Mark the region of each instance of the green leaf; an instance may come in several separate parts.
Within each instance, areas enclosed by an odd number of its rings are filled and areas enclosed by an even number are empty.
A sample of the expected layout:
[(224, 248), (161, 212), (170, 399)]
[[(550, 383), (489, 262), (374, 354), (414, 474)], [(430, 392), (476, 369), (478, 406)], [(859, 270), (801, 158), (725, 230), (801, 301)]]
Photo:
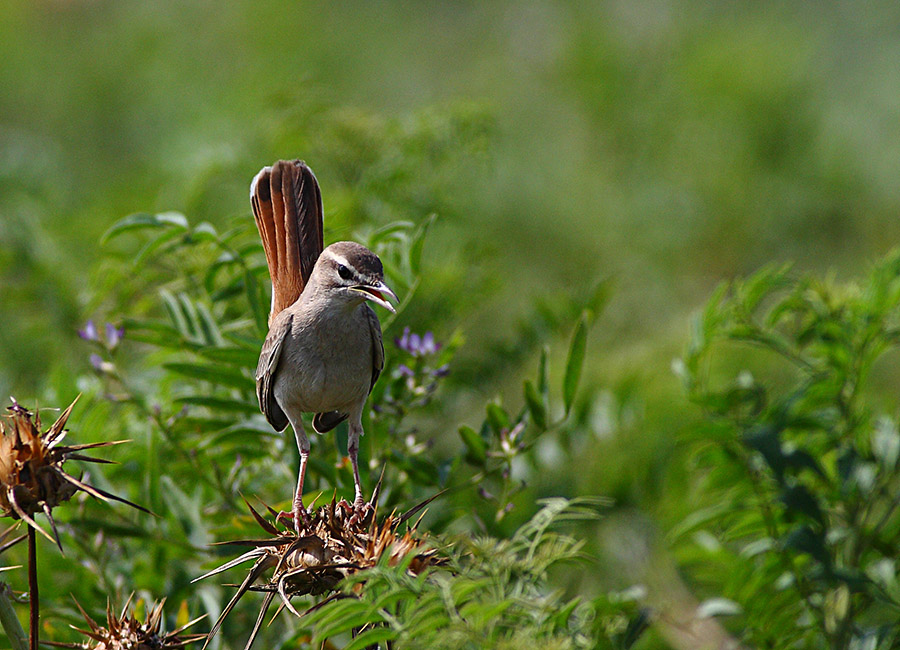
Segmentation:
[(589, 326), (594, 323), (610, 299), (612, 292), (612, 284), (610, 280), (604, 279), (597, 284), (591, 293), (590, 297), (585, 306), (589, 319)]
[(138, 267), (151, 255), (166, 244), (183, 236), (183, 231), (180, 229), (173, 228), (164, 230), (161, 234), (147, 242), (141, 249), (135, 257), (133, 261), (133, 266)]
[(127, 216), (113, 224), (101, 237), (101, 245), (105, 245), (110, 240), (126, 232), (150, 228), (176, 227), (184, 231), (188, 225), (187, 219), (179, 213), (171, 212), (156, 214), (138, 213)]
[(146, 540), (148, 536), (148, 531), (144, 528), (137, 526), (123, 524), (119, 524), (106, 520), (99, 520), (94, 517), (73, 517), (66, 522), (81, 534), (93, 533), (101, 531), (111, 538), (135, 538)]
[(258, 283), (252, 273), (249, 270), (244, 273), (244, 283), (249, 305), (253, 316), (257, 326), (257, 330), (264, 335), (268, 329), (268, 316), (267, 311), (262, 303), (261, 296), (261, 290)]
[(214, 411), (243, 413), (254, 415), (260, 411), (259, 406), (255, 403), (239, 400), (213, 397), (202, 395), (193, 395), (177, 398), (175, 399), (176, 403), (206, 407)]
[(177, 299), (172, 293), (165, 289), (161, 289), (159, 293), (163, 301), (167, 313), (174, 326), (184, 339), (191, 340), (192, 337), (188, 322), (183, 312)]
[(748, 312), (753, 312), (767, 295), (785, 286), (791, 268), (790, 264), (770, 264), (755, 273), (744, 281), (739, 287), (744, 309)]
[(467, 448), (467, 460), (473, 464), (481, 466), (486, 462), (486, 455), (487, 445), (484, 439), (473, 429), (464, 425), (459, 427), (459, 434)]
[(726, 615), (736, 615), (742, 613), (743, 610), (739, 604), (729, 599), (728, 598), (711, 598), (706, 600), (699, 604), (696, 610), (696, 618), (702, 619)]
[(809, 517), (824, 527), (825, 523), (823, 514), (816, 499), (810, 491), (804, 485), (794, 485), (785, 489), (781, 495), (781, 501), (789, 511), (799, 512)]
[(787, 536), (784, 541), (785, 546), (808, 554), (827, 567), (831, 565), (831, 559), (827, 552), (823, 534), (818, 533), (808, 526), (804, 525), (793, 529)]
[(566, 364), (563, 388), (564, 405), (566, 415), (568, 415), (575, 398), (582, 369), (586, 350), (586, 342), (588, 323), (588, 315), (585, 311), (579, 320), (572, 337)]
[(407, 589), (398, 586), (390, 589), (385, 593), (379, 594), (372, 606), (377, 610), (382, 610), (386, 609), (390, 611), (394, 611), (395, 605), (399, 602), (405, 599), (416, 599), (416, 594), (411, 592)]
[(536, 426), (541, 430), (547, 429), (547, 417), (546, 408), (543, 400), (534, 385), (529, 379), (524, 382), (524, 397), (533, 421)]
[(847, 485), (855, 472), (856, 468), (860, 461), (859, 457), (854, 447), (847, 445), (838, 456), (835, 464), (838, 470), (838, 473), (843, 483)]
[(762, 425), (745, 434), (743, 440), (748, 447), (760, 453), (774, 473), (776, 478), (780, 483), (784, 481), (784, 471), (786, 464), (785, 456), (780, 439), (780, 430), (770, 425)]
[[(420, 600), (405, 621), (407, 634), (414, 638), (421, 634), (429, 634), (448, 623), (448, 617), (445, 604), (432, 598), (425, 598)], [(465, 616), (461, 611), (460, 616)]]
[[(282, 435), (270, 427), (267, 422), (265, 427), (256, 420), (246, 420), (211, 433), (205, 433), (199, 438), (194, 446), (197, 450), (208, 449), (214, 450), (217, 454), (225, 451), (231, 454), (239, 453), (248, 458), (261, 458), (272, 453), (274, 442)], [(312, 460), (308, 468), (312, 469)]]
[(233, 387), (246, 391), (253, 389), (254, 385), (252, 380), (236, 370), (220, 366), (205, 365), (189, 363), (173, 363), (163, 363), (163, 367), (175, 373), (191, 378), (207, 381), (214, 384)]
[(810, 469), (823, 479), (827, 478), (818, 461), (809, 453), (801, 449), (794, 449), (782, 456), (786, 467), (794, 469)]
[(474, 619), (475, 625), (489, 621), (500, 615), (515, 604), (514, 599), (505, 599), (497, 602), (487, 603), (480, 601), (481, 600), (468, 603), (460, 608), (459, 612), (461, 617), (465, 619)]
[(549, 367), (548, 363), (549, 351), (549, 347), (545, 345), (541, 350), (538, 369), (538, 383), (537, 387), (545, 405), (549, 405)]
[(640, 638), (649, 627), (651, 622), (650, 611), (645, 608), (641, 608), (638, 612), (629, 622), (622, 639), (621, 646), (624, 650), (630, 649)]
[(186, 349), (192, 349), (193, 345), (189, 341), (185, 341), (177, 330), (167, 323), (127, 319), (124, 323), (128, 340), (147, 343), (164, 348), (182, 351)]
[(898, 432), (896, 425), (890, 418), (882, 417), (877, 421), (872, 437), (872, 451), (875, 458), (881, 466), (888, 470), (892, 470), (896, 467), (898, 459), (900, 456), (900, 432)]
[(553, 614), (554, 624), (557, 629), (563, 631), (567, 628), (569, 619), (574, 611), (582, 602), (581, 597), (575, 597), (565, 605), (561, 607), (558, 611)]
[(396, 221), (385, 224), (374, 231), (368, 238), (370, 246), (373, 248), (383, 241), (395, 237), (399, 234), (405, 234), (414, 227), (414, 223), (410, 221)]
[[(220, 302), (227, 301), (245, 292), (244, 283), (241, 278), (237, 278), (225, 286), (216, 290), (208, 292), (211, 302)], [(254, 323), (256, 319), (254, 315)]]
[(360, 650), (384, 641), (396, 639), (398, 635), (396, 631), (389, 627), (376, 627), (364, 631), (360, 633), (349, 643), (343, 647), (343, 650)]
[(494, 432), (498, 434), (504, 429), (509, 429), (511, 425), (509, 417), (505, 410), (496, 402), (491, 401), (486, 406), (486, 411), (487, 419)]
[(203, 341), (200, 335), (201, 331), (198, 313), (195, 304), (189, 296), (182, 291), (177, 296), (179, 305), (189, 328), (190, 336), (195, 342), (202, 343), (208, 341)]
[[(242, 334), (231, 332), (226, 332), (222, 334), (226, 340), (248, 350), (252, 350), (258, 358), (259, 351), (263, 343), (263, 337), (246, 336)], [(257, 361), (254, 361), (251, 365), (255, 366)], [(247, 324), (249, 327), (249, 320)]]
[(422, 222), (416, 231), (409, 251), (410, 269), (414, 275), (420, 274), (422, 254), (427, 234), (437, 217), (433, 212)]
[(199, 347), (196, 351), (199, 355), (207, 359), (218, 362), (251, 369), (255, 368), (258, 362), (259, 353), (259, 349), (248, 349), (243, 347), (231, 346), (215, 347), (217, 346), (211, 346), (207, 347)]
[(372, 622), (380, 621), (381, 617), (378, 613), (370, 613), (370, 606), (358, 600), (349, 598), (332, 603), (328, 608), (323, 608), (323, 615), (317, 622), (315, 626), (315, 640), (325, 640), (335, 635)]
[(215, 319), (207, 306), (203, 303), (198, 301), (196, 304), (197, 311), (200, 318), (200, 330), (207, 345), (214, 346), (222, 345), (224, 341)]
[(202, 222), (191, 230), (191, 237), (197, 241), (202, 241), (215, 242), (219, 238), (214, 226), (207, 222)]
[(406, 472), (418, 483), (424, 485), (436, 485), (439, 476), (436, 465), (422, 457), (408, 455), (398, 450), (394, 450), (392, 457), (394, 463), (401, 469)]
[(207, 293), (212, 294), (215, 292), (216, 281), (220, 271), (227, 269), (239, 263), (239, 258), (232, 253), (228, 252), (224, 252), (212, 263), (209, 265), (205, 274), (203, 283)]

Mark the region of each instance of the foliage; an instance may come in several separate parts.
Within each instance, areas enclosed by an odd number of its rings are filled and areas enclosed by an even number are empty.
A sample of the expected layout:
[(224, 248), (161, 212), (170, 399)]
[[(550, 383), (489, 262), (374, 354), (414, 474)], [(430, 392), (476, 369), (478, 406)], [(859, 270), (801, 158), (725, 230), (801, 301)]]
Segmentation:
[[(693, 513), (674, 534), (705, 541), (711, 555), (698, 554), (693, 561), (708, 563), (700, 575), (741, 605), (736, 627), (751, 646), (787, 648), (900, 648), (900, 588), (895, 561), (900, 550), (900, 440), (896, 403), (884, 405), (870, 399), (869, 380), (879, 364), (897, 345), (900, 320), (900, 253), (895, 252), (873, 268), (867, 280), (859, 284), (795, 276), (786, 267), (769, 267), (744, 280), (722, 285), (697, 320), (687, 355), (678, 367), (691, 398), (704, 409), (709, 421), (696, 433), (701, 442), (697, 456), (716, 504)], [(739, 354), (743, 369), (734, 376), (722, 359)]]
[[(244, 494), (288, 504), (297, 460), (291, 435), (272, 431), (258, 410), (253, 375), (267, 324), (267, 272), (252, 220), (244, 216), (221, 228), (169, 212), (132, 214), (109, 227), (102, 239), (110, 257), (109, 302), (129, 314), (101, 313), (78, 332), (91, 350), (92, 379), (82, 381), (92, 413), (84, 420), (90, 433), (102, 438), (115, 432), (138, 440), (139, 452), (124, 453), (122, 470), (110, 472), (110, 480), (124, 485), (159, 516), (155, 518), (98, 518), (82, 500), (60, 526), (81, 566), (44, 598), (45, 617), (76, 621), (77, 613), (58, 598), (59, 588), (74, 591), (91, 613), (105, 596), (119, 603), (137, 587), (148, 586), (138, 594), (148, 602), (163, 595), (181, 604), (175, 627), (185, 623), (188, 612), (217, 620), (231, 591), (212, 584), (189, 585), (209, 565), (207, 544), (247, 535), (251, 525), (241, 504)], [(528, 527), (514, 528), (531, 514), (530, 508), (507, 521), (517, 502), (524, 505), (525, 466), (538, 471), (542, 463), (535, 443), (566, 426), (578, 393), (589, 330), (609, 294), (602, 283), (579, 309), (570, 304), (555, 319), (554, 328), (574, 327), (560, 386), (558, 407), (550, 382), (549, 346), (541, 352), (537, 379), (524, 382), (520, 404), (511, 410), (496, 399), (488, 402), (481, 428), (459, 427), (461, 441), (438, 448), (433, 442), (439, 432), (423, 426), (435, 412), (436, 398), (453, 399), (454, 384), (448, 384), (462, 337), (459, 332), (440, 342), (433, 332), (417, 333), (406, 322), (421, 281), (425, 240), (436, 218), (431, 214), (419, 222), (389, 221), (350, 234), (382, 257), (387, 281), (402, 299), (396, 315), (382, 319), (386, 350), (385, 369), (370, 398), (360, 456), (364, 485), (373, 486), (384, 471), (380, 508), (387, 513), (450, 487), (426, 520), (431, 531), (457, 530), (445, 544), (454, 558), (454, 572), (428, 577), (414, 597), (440, 603), (449, 589), (460, 598), (444, 613), (451, 622), (431, 621), (440, 630), (449, 629), (462, 647), (488, 630), (499, 645), (529, 638), (554, 647), (586, 646), (600, 640), (620, 638), (619, 648), (632, 644), (643, 627), (633, 604), (595, 595), (587, 600), (564, 598), (547, 584), (549, 566), (560, 561), (588, 561), (577, 553), (582, 543), (548, 531), (554, 520), (585, 519), (587, 503), (549, 502)], [(333, 434), (315, 439), (307, 475), (307, 500), (352, 495), (353, 482), (346, 453), (346, 424)], [(253, 605), (236, 609), (212, 643), (230, 645), (248, 636), (255, 617)], [(355, 206), (381, 201), (380, 215), (392, 214), (384, 186), (358, 182)], [(413, 591), (397, 601), (395, 636), (409, 646), (423, 636), (400, 613)], [(380, 594), (383, 580), (409, 581), (401, 569), (382, 565), (372, 576), (373, 594)], [(274, 646), (293, 637), (295, 625), (283, 617), (265, 633)], [(414, 186), (408, 174), (387, 174), (400, 201), (416, 202), (398, 188)], [(458, 533), (475, 525), (498, 536), (471, 543)], [(78, 584), (80, 570), (97, 576), (87, 594)], [(381, 629), (346, 644), (355, 648), (385, 632)], [(345, 204), (334, 223), (356, 219)], [(337, 614), (330, 624), (354, 628)]]
[[(138, 259), (141, 264), (178, 258), (176, 274), (158, 290), (166, 318), (123, 320), (125, 339), (155, 348), (164, 405), (154, 408), (115, 363), (116, 346), (100, 345), (107, 358), (95, 365), (107, 384), (107, 393), (151, 416), (166, 441), (191, 467), (196, 478), (205, 484), (209, 504), (194, 515), (201, 530), (207, 517), (219, 518), (233, 510), (242, 492), (260, 489), (259, 477), (275, 464), (280, 466), (292, 443), (286, 435), (273, 432), (258, 412), (252, 376), (265, 328), (267, 305), (262, 289), (266, 269), (250, 228), (236, 228), (221, 234), (207, 223), (192, 227), (182, 215), (133, 215), (114, 224), (104, 236), (108, 241), (137, 231), (146, 233)], [(488, 522), (501, 522), (525, 483), (513, 474), (513, 464), (520, 458), (537, 463), (530, 451), (539, 438), (564, 424), (577, 390), (588, 329), (607, 292), (598, 290), (575, 328), (564, 373), (562, 415), (552, 420), (547, 349), (542, 353), (537, 382), (525, 381), (522, 408), (513, 416), (497, 401), (489, 403), (479, 433), (465, 426), (459, 428), (465, 450), (441, 459), (427, 453), (430, 446), (408, 422), (410, 414), (428, 406), (450, 368), (458, 339), (442, 346), (430, 332), (420, 336), (405, 328), (389, 347), (384, 372), (371, 397), (371, 410), (363, 421), (367, 434), (361, 449), (361, 466), (368, 469), (370, 485), (384, 469), (382, 508), (399, 507), (414, 495), (449, 485), (478, 490), (492, 515)], [(382, 257), (389, 282), (402, 297), (398, 319), (413, 298), (420, 271), (422, 243), (433, 217), (418, 225), (397, 222), (376, 230), (362, 240)], [(334, 465), (317, 449), (313, 450), (306, 485), (352, 493), (352, 478), (346, 456), (346, 431), (343, 425), (338, 432), (338, 465)], [(171, 507), (171, 493), (183, 489), (163, 472), (163, 502)], [(279, 499), (290, 497), (290, 480), (280, 480)], [(383, 321), (388, 342), (394, 319)], [(451, 521), (446, 515), (434, 524), (438, 529)], [(195, 499), (185, 494), (180, 497), (186, 506)], [(307, 498), (319, 498), (309, 488)], [(488, 491), (497, 485), (498, 497)]]
[[(82, 478), (154, 509), (158, 519), (98, 506), (77, 495), (59, 513), (66, 558), (42, 551), (42, 592), (54, 606), (45, 620), (57, 631), (81, 618), (67, 597), (74, 591), (93, 615), (137, 588), (146, 602), (167, 593), (171, 611), (216, 612), (232, 591), (187, 583), (214, 563), (206, 544), (246, 530), (239, 493), (284, 499), (296, 461), (292, 442), (263, 428), (247, 386), (255, 360), (248, 340), (261, 336), (241, 277), (227, 300), (211, 301), (200, 266), (225, 254), (213, 241), (184, 246), (206, 220), (231, 247), (256, 245), (246, 208), (246, 183), (261, 163), (296, 154), (307, 157), (324, 183), (328, 240), (366, 236), (392, 222), (440, 214), (426, 241), (415, 299), (386, 336), (391, 371), (378, 382), (362, 454), (377, 465), (388, 439), (397, 504), (432, 494), (439, 484), (457, 487), (433, 507), (425, 522), (432, 529), (481, 530), (505, 540), (532, 514), (534, 496), (612, 493), (619, 512), (632, 508), (662, 531), (699, 509), (671, 538), (690, 588), (730, 612), (741, 602), (741, 614), (725, 620), (738, 632), (767, 620), (794, 621), (797, 589), (757, 588), (780, 570), (757, 571), (772, 550), (745, 558), (722, 529), (757, 510), (744, 464), (723, 457), (722, 443), (707, 444), (695, 458), (705, 470), (693, 472), (683, 434), (712, 435), (724, 421), (699, 423), (667, 370), (682, 341), (687, 315), (718, 280), (787, 258), (813, 273), (850, 271), (900, 237), (897, 190), (895, 26), (893, 4), (687, 3), (431, 3), (293, 4), (238, 0), (212, 15), (203, 4), (18, 3), (7, 6), (0, 27), (2, 97), (0, 101), (0, 395), (16, 395), (31, 404), (62, 406), (84, 391), (71, 425), (78, 441), (134, 439), (110, 455), (122, 463)], [(542, 347), (571, 334), (599, 274), (617, 276), (615, 301), (583, 360), (579, 393), (566, 404), (564, 350), (533, 371)], [(798, 371), (763, 345), (749, 349), (719, 340), (696, 372), (712, 386), (748, 367), (773, 396), (798, 388)], [(312, 479), (328, 498), (334, 484), (346, 494), (348, 479), (340, 436), (314, 439)], [(864, 393), (874, 427), (882, 413), (893, 418), (897, 376), (892, 352), (873, 366)], [(186, 344), (179, 350), (137, 339), (163, 335), (181, 319), (206, 353), (231, 355), (230, 377), (191, 376), (184, 366), (219, 367)], [(113, 220), (138, 208), (151, 220), (172, 208), (190, 219), (116, 237), (99, 249), (96, 240)], [(551, 581), (552, 588), (580, 577), (591, 594), (622, 579), (622, 567), (593, 571), (580, 564)], [(836, 516), (810, 471), (787, 467), (785, 474), (811, 491), (830, 528)], [(417, 356), (392, 342), (431, 329), (442, 350)], [(263, 296), (265, 281), (256, 252), (239, 250)], [(75, 334), (88, 318), (101, 319), (87, 349)], [(215, 290), (242, 276), (235, 262), (222, 265)], [(205, 344), (206, 308), (225, 343)], [(778, 518), (778, 473), (768, 469)], [(174, 239), (139, 254), (164, 231)], [(22, 563), (14, 548), (0, 565)], [(827, 453), (816, 460), (825, 470), (836, 461)], [(23, 582), (14, 570), (2, 574), (17, 587)], [(365, 466), (369, 486), (381, 468)], [(277, 622), (270, 638), (288, 638)], [(817, 560), (800, 553), (799, 568)]]
[(635, 605), (625, 598), (565, 599), (560, 592), (547, 590), (548, 570), (557, 563), (582, 561), (583, 542), (555, 531), (560, 523), (596, 518), (601, 501), (586, 499), (548, 499), (531, 519), (505, 541), (485, 536), (445, 538), (444, 542), (452, 557), (449, 567), (415, 577), (404, 564), (393, 566), (384, 564), (360, 573), (344, 583), (345, 599), (333, 599), (300, 620), (308, 629), (313, 647), (327, 639), (356, 629), (361, 631), (346, 648), (360, 648), (377, 641), (392, 641), (402, 648), (456, 650), (484, 648), (524, 648), (561, 649), (576, 648), (629, 648), (640, 633), (642, 619)]

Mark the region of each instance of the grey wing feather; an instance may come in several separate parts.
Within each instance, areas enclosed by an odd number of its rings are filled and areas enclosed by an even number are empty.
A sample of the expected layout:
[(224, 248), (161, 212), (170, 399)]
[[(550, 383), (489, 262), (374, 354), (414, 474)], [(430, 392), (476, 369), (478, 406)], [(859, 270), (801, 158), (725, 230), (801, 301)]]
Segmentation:
[(279, 363), (284, 341), (291, 329), (292, 323), (292, 316), (274, 321), (263, 345), (256, 373), (256, 391), (260, 407), (268, 422), (278, 431), (283, 431), (288, 425), (288, 418), (275, 399), (274, 390), (275, 374)]
[(384, 365), (384, 353), (382, 333), (379, 320), (374, 310), (367, 304), (364, 306), (369, 325), (373, 343), (373, 364), (370, 388), (370, 393), (380, 375)]

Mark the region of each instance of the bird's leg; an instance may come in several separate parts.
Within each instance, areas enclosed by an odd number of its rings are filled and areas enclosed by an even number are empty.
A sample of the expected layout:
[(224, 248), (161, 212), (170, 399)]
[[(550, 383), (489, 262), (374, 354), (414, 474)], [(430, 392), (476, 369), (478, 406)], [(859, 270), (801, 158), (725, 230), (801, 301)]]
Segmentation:
[(305, 524), (309, 524), (309, 519), (308, 514), (303, 505), (302, 497), (306, 466), (310, 451), (310, 444), (302, 423), (299, 417), (295, 420), (291, 420), (300, 456), (300, 462), (297, 487), (293, 501), (292, 513), (294, 521), (295, 530), (299, 536), (301, 520)]
[(359, 440), (361, 431), (355, 429), (357, 428), (351, 425), (348, 435), (348, 452), (351, 462), (354, 480), (355, 489), (354, 508), (362, 507), (363, 501), (362, 490), (358, 464), (358, 458)]
[(353, 473), (355, 489), (355, 496), (353, 504), (354, 515), (351, 519), (352, 524), (362, 520), (372, 508), (371, 504), (365, 502), (363, 496), (358, 464), (359, 439), (363, 433), (361, 421), (361, 413), (355, 416), (350, 418), (350, 422), (348, 436), (348, 454), (350, 458)]

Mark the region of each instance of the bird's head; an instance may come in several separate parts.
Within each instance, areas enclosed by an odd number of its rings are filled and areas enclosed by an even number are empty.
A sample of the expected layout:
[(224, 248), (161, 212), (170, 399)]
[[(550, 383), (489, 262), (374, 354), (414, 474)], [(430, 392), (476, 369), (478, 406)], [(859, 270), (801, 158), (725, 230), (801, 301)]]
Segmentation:
[(384, 282), (382, 263), (378, 256), (367, 248), (355, 242), (343, 241), (332, 244), (323, 250), (317, 261), (313, 272), (320, 290), (329, 291), (354, 303), (368, 300), (382, 306), (392, 312), (396, 311), (387, 298), (398, 300), (395, 294)]

